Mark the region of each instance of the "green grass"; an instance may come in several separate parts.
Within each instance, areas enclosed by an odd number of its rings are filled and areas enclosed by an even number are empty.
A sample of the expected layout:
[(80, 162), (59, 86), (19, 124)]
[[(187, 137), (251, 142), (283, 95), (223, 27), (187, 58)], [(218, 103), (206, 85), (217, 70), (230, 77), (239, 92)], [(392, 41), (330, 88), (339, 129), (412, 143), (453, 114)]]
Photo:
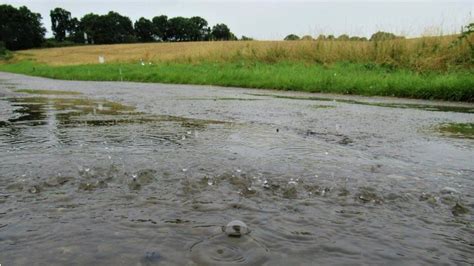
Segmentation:
[(451, 123), (449, 124), (444, 124), (439, 127), (439, 131), (453, 137), (474, 139), (474, 123)]
[(474, 74), (472, 70), (460, 70), (448, 72), (437, 72), (419, 73), (408, 70), (388, 68), (382, 66), (371, 64), (339, 63), (327, 66), (326, 65), (290, 62), (268, 63), (243, 62), (237, 63), (198, 63), (194, 64), (176, 63), (162, 63), (144, 66), (137, 64), (103, 64), (67, 66), (54, 66), (42, 65), (29, 61), (0, 65), (0, 71), (4, 71), (58, 79), (73, 80), (153, 82), (183, 84), (199, 84), (301, 91), (364, 95), (371, 96), (391, 96), (411, 98), (451, 100), (474, 102)]

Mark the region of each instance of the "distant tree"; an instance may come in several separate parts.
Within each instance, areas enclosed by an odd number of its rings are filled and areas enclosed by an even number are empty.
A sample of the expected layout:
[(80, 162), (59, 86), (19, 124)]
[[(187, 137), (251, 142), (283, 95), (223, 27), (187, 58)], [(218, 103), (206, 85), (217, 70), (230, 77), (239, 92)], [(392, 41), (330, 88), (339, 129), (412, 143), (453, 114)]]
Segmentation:
[(379, 31), (375, 33), (370, 37), (370, 41), (382, 41), (395, 39), (398, 37), (395, 34), (387, 32), (386, 32)]
[(351, 38), (346, 34), (344, 34), (340, 35), (337, 39), (339, 41), (347, 41)]
[(212, 39), (221, 41), (224, 40), (232, 40), (236, 39), (235, 35), (231, 33), (230, 29), (229, 28), (226, 24), (215, 24), (217, 25), (213, 26), (211, 34), (212, 34)]
[(78, 43), (84, 43), (84, 32), (82, 28), (81, 27), (80, 21), (76, 18), (72, 18), (70, 21), (69, 30), (69, 37), (65, 38), (73, 42)]
[(242, 36), (240, 40), (245, 41), (253, 41), (254, 39), (250, 37), (244, 36)]
[(156, 40), (165, 41), (168, 39), (168, 35), (167, 34), (169, 26), (168, 19), (168, 17), (164, 15), (160, 15), (162, 16), (157, 16), (152, 19), (152, 21), (154, 25), (154, 37)]
[(50, 15), (52, 26), (52, 30), (55, 40), (61, 42), (65, 40), (66, 36), (66, 34), (71, 32), (72, 23), (72, 19), (71, 14), (70, 12), (64, 9), (60, 8), (54, 8), (56, 9), (50, 11)]
[(365, 37), (351, 36), (349, 40), (352, 41), (367, 41), (367, 38)]
[(333, 35), (328, 35), (326, 39), (329, 40), (335, 40), (335, 36)]
[(291, 35), (287, 35), (284, 39), (286, 41), (291, 41), (300, 40), (300, 37), (299, 36), (294, 34), (289, 34)]
[(134, 31), (132, 21), (127, 17), (111, 11), (106, 15), (100, 17), (103, 21), (104, 27), (106, 30), (110, 30), (109, 34), (104, 34), (106, 37), (103, 43), (122, 43), (133, 42), (135, 38), (134, 37)]
[(209, 38), (210, 33), (210, 29), (208, 26), (208, 22), (204, 19), (200, 17), (196, 16), (195, 17), (191, 17), (189, 20), (190, 26), (189, 32), (191, 41), (199, 41), (208, 40)]
[(139, 42), (151, 42), (155, 40), (154, 35), (156, 31), (153, 22), (143, 17), (142, 17), (137, 21), (135, 22), (134, 26), (135, 34)]
[(308, 35), (305, 35), (301, 37), (301, 40), (310, 41), (314, 40), (312, 36)]
[(89, 43), (104, 44), (122, 43), (133, 42), (135, 39), (133, 26), (131, 20), (127, 17), (123, 16), (118, 13), (110, 11), (107, 15), (86, 14), (81, 20), (81, 27), (83, 31), (87, 34)]
[(0, 42), (4, 42), (6, 48), (10, 50), (29, 49), (27, 48), (38, 47), (42, 44), (46, 30), (42, 25), (41, 20), (41, 14), (31, 12), (28, 8), (24, 6), (18, 8), (15, 8), (10, 5), (0, 5)]
[(171, 41), (189, 41), (191, 38), (191, 23), (189, 19), (184, 17), (175, 17), (168, 20), (168, 22), (167, 39)]
[(320, 34), (319, 36), (318, 34), (317, 40), (322, 41), (322, 40), (326, 40), (326, 36), (324, 34)]
[(79, 24), (82, 31), (84, 35), (84, 32), (87, 36), (87, 40), (86, 38), (87, 43), (94, 44), (96, 40), (94, 39), (98, 37), (100, 38), (99, 34), (101, 25), (100, 20), (100, 16), (96, 14), (90, 13), (82, 17)]

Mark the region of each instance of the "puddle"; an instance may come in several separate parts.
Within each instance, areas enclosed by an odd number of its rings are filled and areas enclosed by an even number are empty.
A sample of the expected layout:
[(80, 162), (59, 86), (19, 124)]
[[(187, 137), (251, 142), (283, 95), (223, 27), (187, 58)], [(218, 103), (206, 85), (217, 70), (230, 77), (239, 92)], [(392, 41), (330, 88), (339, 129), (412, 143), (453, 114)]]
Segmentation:
[(23, 89), (16, 89), (18, 90), (14, 90), (14, 92), (30, 94), (47, 95), (80, 95), (83, 93), (73, 91), (69, 91), (53, 90), (41, 90)]
[(414, 104), (410, 104), (406, 103), (405, 104), (399, 103), (377, 103), (358, 101), (356, 100), (338, 99), (319, 97), (306, 97), (290, 96), (267, 94), (256, 94), (250, 93), (247, 95), (260, 96), (264, 96), (276, 98), (287, 99), (301, 100), (322, 101), (327, 101), (354, 104), (372, 106), (392, 108), (409, 109), (416, 109), (428, 111), (443, 112), (473, 113), (474, 113), (474, 107), (453, 106), (437, 105)]
[(451, 123), (447, 124), (443, 124), (438, 127), (439, 132), (443, 133), (442, 134), (450, 137), (459, 138), (474, 139), (474, 123)]
[(136, 111), (135, 107), (115, 102), (102, 100), (96, 100), (84, 98), (59, 98), (37, 97), (27, 97), (23, 98), (9, 98), (5, 100), (10, 103), (13, 108), (13, 112), (10, 118), (6, 121), (0, 121), (0, 127), (12, 127), (19, 125), (37, 126), (51, 124), (52, 117), (56, 127), (77, 126), (107, 126), (133, 124), (158, 123), (175, 123), (184, 128), (201, 129), (205, 128), (211, 124), (225, 124), (221, 121), (192, 119), (177, 116), (159, 115), (152, 115)]
[[(472, 124), (443, 124), (429, 130), (429, 135), (419, 130), (443, 122), (469, 121), (470, 115), (453, 113), (445, 114), (407, 110), (396, 114), (361, 105), (352, 106), (350, 111), (329, 99), (313, 98), (313, 103), (243, 95), (244, 90), (219, 90), (203, 87), (198, 89), (156, 84), (122, 83), (100, 82), (75, 82), (18, 77), (19, 87), (26, 88), (34, 82), (43, 88), (65, 88), (89, 94), (108, 95), (102, 99), (90, 99), (73, 95), (16, 95), (5, 89), (5, 96), (0, 99), (0, 253), (0, 259), (15, 264), (65, 265), (74, 260), (77, 264), (134, 265), (226, 265), (403, 264), (472, 264), (472, 235), (474, 227), (473, 154)], [(250, 233), (237, 238), (229, 236), (223, 228), (236, 219), (248, 225)], [(453, 134), (464, 139), (449, 139), (439, 134)], [(358, 102), (361, 98), (347, 96), (348, 102)], [(127, 99), (126, 103), (114, 102), (114, 99)], [(250, 100), (264, 99), (259, 102), (242, 102)]]

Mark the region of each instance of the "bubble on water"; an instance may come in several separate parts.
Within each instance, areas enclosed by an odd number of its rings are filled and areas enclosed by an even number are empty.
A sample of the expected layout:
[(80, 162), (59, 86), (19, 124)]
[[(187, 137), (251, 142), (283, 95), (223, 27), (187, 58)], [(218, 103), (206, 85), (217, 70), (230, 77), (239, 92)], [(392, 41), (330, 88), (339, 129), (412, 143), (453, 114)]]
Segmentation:
[(182, 172), (187, 172), (189, 170), (186, 168), (184, 168), (183, 167)]
[(266, 180), (263, 181), (263, 186), (265, 189), (269, 189), (270, 187), (270, 185), (268, 181)]
[(327, 152), (325, 152), (325, 155), (329, 155), (329, 153)]
[(234, 220), (230, 222), (225, 226), (224, 231), (229, 237), (240, 237), (243, 235), (249, 234), (251, 232), (250, 231), (246, 224), (243, 222), (239, 220)]
[(295, 181), (293, 178), (290, 178), (290, 181), (287, 183), (290, 185), (296, 185), (298, 180)]
[(240, 169), (236, 169), (236, 172), (241, 173), (243, 171)]
[(40, 187), (37, 185), (33, 185), (35, 186), (30, 187), (28, 190), (29, 193), (36, 194), (40, 192)]
[(192, 131), (187, 131), (187, 134), (190, 135), (192, 134)]

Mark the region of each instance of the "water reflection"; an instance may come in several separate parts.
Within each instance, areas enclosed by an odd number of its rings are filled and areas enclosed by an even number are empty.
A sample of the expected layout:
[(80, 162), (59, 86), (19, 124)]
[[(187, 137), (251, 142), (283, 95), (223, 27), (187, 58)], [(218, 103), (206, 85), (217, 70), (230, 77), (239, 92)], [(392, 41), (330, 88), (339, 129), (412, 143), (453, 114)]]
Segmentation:
[[(82, 131), (90, 127), (104, 127), (98, 130), (90, 129), (97, 133), (101, 132), (94, 141), (98, 142), (107, 141), (114, 143), (123, 143), (127, 141), (132, 141), (138, 146), (147, 141), (165, 141), (179, 145), (179, 141), (192, 138), (196, 131), (205, 129), (209, 125), (225, 124), (220, 121), (192, 119), (181, 117), (161, 115), (151, 115), (139, 112), (133, 107), (114, 102), (81, 98), (18, 97), (5, 99), (12, 105), (12, 111), (8, 120), (0, 122), (0, 126), (4, 131), (4, 141), (12, 143), (24, 143), (33, 142), (37, 143), (49, 141), (51, 145), (76, 143), (89, 136)], [(133, 139), (117, 136), (122, 134), (110, 128), (112, 126), (120, 126), (139, 134), (130, 134)], [(147, 130), (143, 131), (142, 124), (148, 124), (149, 127), (157, 129), (153, 134), (148, 134)], [(75, 130), (65, 130), (68, 128), (77, 128), (78, 135), (74, 134)], [(40, 126), (46, 130), (33, 129)]]

